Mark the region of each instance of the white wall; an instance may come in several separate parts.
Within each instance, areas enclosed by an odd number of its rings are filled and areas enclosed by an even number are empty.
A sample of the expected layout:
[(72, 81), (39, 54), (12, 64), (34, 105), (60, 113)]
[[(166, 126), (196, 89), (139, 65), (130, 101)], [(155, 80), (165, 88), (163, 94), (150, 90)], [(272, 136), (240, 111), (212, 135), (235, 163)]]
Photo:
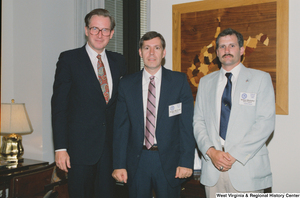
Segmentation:
[[(1, 49), (1, 66), (2, 64), (1, 71), (1, 102), (10, 102), (10, 98), (12, 100), (14, 91), (13, 90), (14, 77), (13, 72), (14, 71), (13, 62), (13, 37), (12, 32), (13, 34), (13, 8), (12, 10), (13, 5), (13, 1), (5, 0), (3, 1), (2, 2), (2, 21), (1, 26), (2, 24), (1, 30), (2, 28)], [(9, 9), (4, 9), (4, 8), (8, 8)]]
[[(75, 47), (75, 43), (74, 32), (75, 28), (74, 23), (75, 18), (74, 11), (74, 0), (34, 0), (20, 1), (2, 0), (2, 77), (1, 98), (2, 102), (9, 102), (13, 98), (18, 102), (25, 104), (35, 132), (30, 135), (23, 136), (23, 145), (25, 149), (25, 153), (24, 157), (52, 162), (53, 160), (53, 149), (50, 112), (50, 100), (52, 93), (52, 88), (55, 65), (60, 52)], [(298, 35), (300, 35), (300, 28), (298, 24), (300, 17), (299, 11), (300, 5), (300, 0), (290, 0), (289, 41), (289, 115), (278, 115), (276, 118), (276, 127), (273, 139), (268, 146), (270, 153), (273, 175), (273, 192), (300, 192), (300, 172), (298, 168), (300, 161), (298, 152), (300, 149), (300, 132), (299, 134), (300, 123), (298, 119), (300, 116), (300, 104), (297, 102), (300, 97), (300, 92), (298, 88), (300, 83), (298, 76), (300, 69), (298, 65), (298, 57), (300, 42)], [(192, 2), (188, 0), (151, 0), (150, 26), (150, 30), (155, 30), (159, 32), (165, 37), (167, 45), (166, 67), (172, 70), (172, 5), (181, 3)]]
[(60, 52), (69, 49), (74, 48), (74, 1), (70, 0), (37, 0), (19, 1), (3, 0), (2, 11), (3, 11), (2, 30), (2, 71), (1, 102), (10, 103), (11, 99), (15, 99), (15, 103), (25, 103), (34, 131), (32, 134), (23, 136), (23, 144), (25, 152), (24, 157), (28, 158), (53, 162), (54, 156), (51, 127), (50, 100), (52, 93), (52, 87), (54, 76), (55, 66)]
[[(299, 73), (300, 75), (299, 56), (299, 51), (300, 41), (299, 37), (300, 33), (300, 28), (299, 24), (300, 16), (299, 10), (300, 6), (300, 0), (289, 0), (289, 115), (276, 115), (276, 128), (272, 139), (268, 147), (269, 149), (271, 164), (273, 175), (273, 192), (300, 192), (300, 172), (299, 168), (300, 160), (300, 153), (299, 155), (300, 145), (299, 141), (300, 139), (300, 106), (299, 102), (300, 94), (299, 86), (300, 82)], [(172, 5), (190, 2), (194, 2), (191, 0), (151, 0), (151, 25), (150, 30), (154, 30), (160, 32), (166, 40), (167, 45), (166, 66), (167, 68), (172, 69)]]

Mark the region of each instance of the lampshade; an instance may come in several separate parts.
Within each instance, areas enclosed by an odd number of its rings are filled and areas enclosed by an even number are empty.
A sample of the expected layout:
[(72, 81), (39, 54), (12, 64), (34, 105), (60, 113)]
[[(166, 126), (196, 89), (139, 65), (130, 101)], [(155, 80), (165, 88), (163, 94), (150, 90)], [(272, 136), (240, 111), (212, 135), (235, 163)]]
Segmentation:
[(0, 135), (8, 135), (13, 133), (22, 135), (23, 134), (29, 134), (33, 132), (32, 126), (26, 110), (25, 108), (25, 104), (23, 103), (15, 103), (12, 99), (12, 103), (2, 103), (1, 106), (1, 133)]
[(16, 164), (21, 161), (23, 161), (22, 155), (24, 154), (24, 149), (22, 143), (22, 135), (29, 134), (33, 132), (32, 126), (26, 110), (24, 103), (14, 103), (14, 100), (12, 100), (12, 103), (1, 103), (1, 130), (0, 135), (4, 136), (2, 139), (1, 152), (0, 150), (1, 159), (12, 164)]

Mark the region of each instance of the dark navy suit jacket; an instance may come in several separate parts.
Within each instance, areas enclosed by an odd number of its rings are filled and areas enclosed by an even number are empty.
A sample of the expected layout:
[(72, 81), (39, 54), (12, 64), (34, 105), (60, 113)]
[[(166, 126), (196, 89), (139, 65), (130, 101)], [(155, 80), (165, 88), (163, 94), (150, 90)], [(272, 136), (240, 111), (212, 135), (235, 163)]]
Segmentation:
[(59, 149), (66, 148), (70, 156), (71, 163), (82, 164), (93, 164), (97, 162), (102, 154), (104, 142), (108, 141), (109, 145), (112, 145), (113, 129), (113, 121), (117, 98), (117, 91), (120, 78), (126, 73), (125, 58), (120, 54), (114, 52), (106, 51), (106, 53), (112, 76), (113, 85), (112, 96), (108, 104), (106, 104), (100, 85), (93, 68), (92, 64), (84, 46), (83, 47), (61, 53), (58, 61), (53, 88), (53, 94), (51, 102), (52, 108), (52, 121), (54, 144), (55, 150)]
[[(162, 67), (162, 72), (161, 91), (157, 116), (156, 135), (158, 150), (164, 173), (170, 185), (174, 187), (179, 185), (185, 180), (179, 179), (175, 179), (176, 169), (178, 166), (190, 168), (193, 168), (194, 158), (195, 142), (193, 134), (193, 96), (185, 74), (168, 70)], [(145, 126), (143, 108), (142, 84), (143, 70), (134, 74), (124, 77), (120, 82), (119, 89), (119, 93), (114, 126), (114, 139), (113, 162), (114, 169), (119, 169), (126, 168), (128, 175), (128, 182), (129, 186), (134, 177), (139, 161), (143, 146)], [(175, 116), (169, 116), (169, 106), (182, 102), (182, 113)]]

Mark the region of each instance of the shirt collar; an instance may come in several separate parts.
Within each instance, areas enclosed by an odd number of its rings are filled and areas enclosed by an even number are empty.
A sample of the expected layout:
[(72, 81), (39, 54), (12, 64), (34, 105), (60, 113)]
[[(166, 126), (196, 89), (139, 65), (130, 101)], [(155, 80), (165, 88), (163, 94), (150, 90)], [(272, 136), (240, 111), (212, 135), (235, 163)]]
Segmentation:
[[(144, 69), (143, 70), (143, 76), (146, 81), (146, 82), (150, 81), (150, 77), (153, 76)], [(155, 75), (154, 75), (157, 80), (161, 80), (162, 73), (162, 69), (160, 66), (160, 68), (156, 73)]]
[(241, 69), (241, 67), (242, 63), (240, 63), (230, 71), (228, 71), (224, 70), (221, 66), (221, 73), (222, 77), (226, 78), (225, 74), (230, 72), (231, 74), (232, 72), (232, 77), (236, 79), (237, 79), (238, 76)]
[[(87, 42), (85, 47), (88, 54), (90, 58), (90, 60), (97, 59), (97, 57), (98, 53), (91, 48)], [(102, 59), (106, 57), (105, 49), (106, 50), (105, 48), (102, 52), (103, 53), (100, 53)]]

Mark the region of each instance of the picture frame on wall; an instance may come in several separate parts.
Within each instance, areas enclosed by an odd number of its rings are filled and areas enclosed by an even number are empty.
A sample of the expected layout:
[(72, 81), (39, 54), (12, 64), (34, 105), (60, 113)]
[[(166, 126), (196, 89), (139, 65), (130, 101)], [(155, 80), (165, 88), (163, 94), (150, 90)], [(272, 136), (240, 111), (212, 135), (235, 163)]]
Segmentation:
[(243, 35), (245, 52), (242, 58), (242, 63), (247, 67), (261, 70), (269, 73), (272, 79), (276, 100), (276, 114), (288, 115), (288, 0), (254, 0), (250, 1), (236, 0), (204, 0), (188, 3), (173, 5), (173, 70), (182, 72), (187, 74), (189, 83), (195, 99), (199, 82), (202, 77), (212, 72), (219, 70), (220, 64), (216, 55), (215, 40), (218, 34), (223, 30), (227, 28), (235, 29)]

